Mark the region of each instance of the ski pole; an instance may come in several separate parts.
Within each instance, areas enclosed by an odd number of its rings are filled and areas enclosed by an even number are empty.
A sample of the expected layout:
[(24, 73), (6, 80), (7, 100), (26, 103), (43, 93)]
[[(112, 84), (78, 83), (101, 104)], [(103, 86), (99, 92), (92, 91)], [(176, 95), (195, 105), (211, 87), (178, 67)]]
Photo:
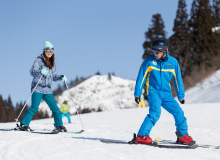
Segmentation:
[[(80, 117), (80, 115), (75, 105), (74, 106), (77, 112), (77, 114), (79, 118), (82, 125), (83, 130), (84, 128), (82, 121)], [(65, 80), (65, 84), (69, 92), (71, 98), (73, 102), (74, 105), (74, 101), (72, 97), (73, 97), (70, 92), (69, 88)]]
[(44, 74), (42, 74), (36, 85), (33, 90), (30, 96), (26, 102), (20, 113), (17, 118), (17, 119), (14, 120), (16, 121), (17, 123), (20, 116), (27, 104), (34, 91), (38, 85), (43, 75)]

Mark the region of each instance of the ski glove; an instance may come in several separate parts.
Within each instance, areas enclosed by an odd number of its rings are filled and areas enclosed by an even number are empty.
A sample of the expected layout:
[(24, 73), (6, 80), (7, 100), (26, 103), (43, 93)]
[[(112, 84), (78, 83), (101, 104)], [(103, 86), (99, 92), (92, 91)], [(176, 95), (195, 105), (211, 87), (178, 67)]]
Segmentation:
[(184, 104), (185, 103), (185, 99), (184, 98), (179, 100), (181, 104)]
[(138, 105), (140, 101), (140, 96), (135, 96), (135, 101)]
[(47, 70), (43, 68), (41, 71), (41, 74), (46, 75), (47, 75), (48, 71)]
[(62, 81), (67, 82), (67, 79), (65, 75), (61, 75), (62, 79)]

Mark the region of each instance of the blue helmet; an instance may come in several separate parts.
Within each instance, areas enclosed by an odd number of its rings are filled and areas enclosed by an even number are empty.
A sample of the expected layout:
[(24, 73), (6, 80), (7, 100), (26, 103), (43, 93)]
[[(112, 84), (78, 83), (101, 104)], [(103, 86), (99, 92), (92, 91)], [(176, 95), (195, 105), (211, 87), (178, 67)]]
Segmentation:
[(166, 40), (160, 39), (156, 39), (158, 40), (154, 40), (150, 48), (147, 48), (154, 53), (157, 53), (161, 51), (163, 52), (164, 51), (168, 51), (168, 42)]

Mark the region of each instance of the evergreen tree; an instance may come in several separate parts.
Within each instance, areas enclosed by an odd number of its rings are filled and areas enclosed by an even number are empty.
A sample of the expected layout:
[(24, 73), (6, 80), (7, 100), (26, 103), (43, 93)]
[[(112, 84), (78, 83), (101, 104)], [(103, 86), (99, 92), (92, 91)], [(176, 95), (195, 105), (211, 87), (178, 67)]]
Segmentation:
[(1, 95), (0, 96), (0, 122), (6, 122), (7, 121), (7, 117), (5, 109), (5, 103)]
[(174, 25), (173, 29), (174, 33), (169, 39), (169, 51), (170, 55), (174, 56), (179, 62), (183, 77), (185, 74), (185, 72), (190, 70), (190, 62), (191, 62), (189, 54), (189, 46), (188, 48), (189, 42), (189, 36), (190, 31), (188, 25), (188, 16), (186, 6), (187, 6), (185, 0), (179, 0), (178, 7), (175, 20), (174, 21)]
[(9, 122), (13, 122), (15, 119), (15, 112), (14, 107), (12, 103), (10, 95), (9, 94), (8, 100), (6, 102), (6, 110), (7, 120), (5, 121)]
[(214, 15), (216, 18), (216, 25), (220, 26), (220, 0), (213, 0), (213, 9)]
[[(215, 44), (215, 48), (217, 48), (216, 51), (217, 49), (216, 53), (217, 52), (216, 56), (214, 57), (212, 61), (213, 61), (213, 64), (217, 67), (215, 68), (220, 69), (220, 62), (219, 64), (220, 58), (220, 33), (219, 35), (220, 31), (215, 32), (219, 34), (215, 34), (216, 39), (217, 43)], [(215, 27), (220, 26), (220, 0), (213, 0), (213, 10), (214, 14), (213, 17), (215, 17), (215, 22), (216, 26), (213, 27)]]
[(110, 73), (108, 73), (108, 79), (110, 82), (112, 78)]
[(61, 84), (59, 84), (57, 89), (54, 91), (53, 90), (53, 95), (56, 96), (61, 95), (63, 91), (62, 87), (59, 85)]
[(75, 85), (75, 83), (72, 79), (71, 82), (69, 84), (70, 87), (74, 87)]
[(102, 74), (98, 71), (98, 73), (97, 71), (95, 75), (100, 75)]
[[(25, 102), (22, 103), (21, 101), (20, 103), (16, 103), (15, 111), (16, 117), (17, 118), (23, 108), (25, 104)], [(20, 121), (28, 109), (30, 107), (27, 105), (22, 112), (19, 118)]]
[(151, 19), (152, 24), (151, 24), (149, 29), (148, 27), (148, 31), (145, 34), (146, 41), (144, 42), (143, 47), (145, 50), (143, 55), (142, 58), (145, 59), (152, 53), (148, 51), (147, 48), (149, 48), (154, 40), (158, 39), (162, 39), (166, 40), (166, 33), (164, 29), (165, 27), (164, 23), (162, 19), (161, 14), (156, 14), (152, 16), (152, 21)]
[(212, 64), (211, 60), (218, 54), (218, 49), (219, 45), (217, 34), (214, 34), (211, 29), (215, 26), (215, 17), (213, 17), (213, 13), (210, 4), (209, 0), (193, 0), (190, 17), (189, 24), (191, 32), (190, 50), (191, 54), (191, 58), (194, 65), (196, 65), (200, 66), (200, 64), (204, 63), (208, 65), (209, 66), (213, 65)]

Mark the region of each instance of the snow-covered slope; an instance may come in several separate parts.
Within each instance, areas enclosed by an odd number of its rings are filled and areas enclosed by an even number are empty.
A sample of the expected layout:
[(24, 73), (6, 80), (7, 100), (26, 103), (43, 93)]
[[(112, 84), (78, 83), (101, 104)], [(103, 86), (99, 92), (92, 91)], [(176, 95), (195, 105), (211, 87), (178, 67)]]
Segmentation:
[[(75, 113), (76, 111), (75, 107), (77, 107), (79, 110), (88, 109), (96, 111), (100, 110), (104, 111), (111, 110), (118, 108), (122, 109), (123, 108), (128, 108), (137, 107), (137, 106), (134, 101), (134, 97), (133, 95), (134, 93), (135, 81), (128, 80), (120, 78), (121, 77), (112, 76), (112, 80), (109, 80), (107, 75), (101, 76), (97, 75), (88, 79), (75, 87), (74, 87), (70, 89), (71, 95), (73, 96), (74, 104), (73, 102), (68, 91), (69, 90), (64, 91), (62, 95), (57, 97), (58, 105), (59, 108), (65, 100), (68, 100), (69, 102), (70, 109), (70, 113)], [(45, 111), (46, 109), (51, 116), (52, 113), (49, 108), (45, 102), (41, 102), (39, 109)]]
[[(0, 132), (0, 159), (3, 160), (59, 160), (137, 160), (203, 160), (220, 160), (220, 149), (216, 150), (212, 149), (198, 148), (194, 150), (186, 149), (169, 149), (159, 148), (143, 145), (108, 144), (99, 142), (97, 138), (110, 139), (132, 140), (133, 133), (137, 133), (141, 124), (148, 113), (148, 107), (144, 108), (138, 108), (115, 110), (107, 112), (101, 112), (85, 114), (80, 115), (85, 127), (85, 132), (79, 135), (66, 133), (60, 133), (56, 135), (44, 135), (21, 132)], [(181, 105), (187, 118), (189, 129), (189, 134), (195, 139), (197, 143), (202, 144), (220, 145), (220, 115), (220, 103), (205, 104), (187, 104)], [(150, 136), (154, 139), (158, 137), (166, 139), (176, 140), (175, 131), (176, 131), (173, 116), (163, 109), (162, 110), (161, 117), (152, 131)], [(44, 128), (53, 129), (53, 118), (41, 120), (35, 120), (30, 123), (30, 127), (34, 129), (40, 129)], [(76, 115), (70, 117), (73, 123), (68, 125), (66, 117), (63, 120), (68, 131), (76, 131), (81, 129), (81, 125), (78, 116)], [(10, 128), (15, 127), (15, 123), (0, 123), (0, 128)]]
[(186, 94), (186, 103), (220, 103), (220, 69), (213, 74), (199, 83), (195, 86), (187, 90), (185, 94)]

